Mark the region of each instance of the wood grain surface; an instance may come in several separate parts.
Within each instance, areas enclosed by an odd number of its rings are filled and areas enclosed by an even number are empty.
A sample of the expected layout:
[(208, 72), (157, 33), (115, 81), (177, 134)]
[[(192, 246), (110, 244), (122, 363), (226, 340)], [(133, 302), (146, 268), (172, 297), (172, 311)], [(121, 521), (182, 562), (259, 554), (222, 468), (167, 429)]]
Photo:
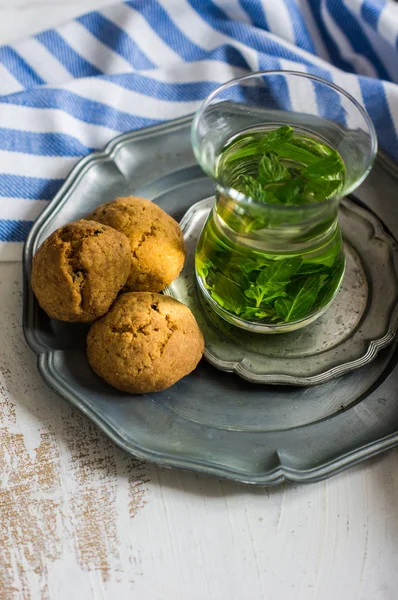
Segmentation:
[[(21, 264), (0, 262), (0, 600), (370, 600), (395, 600), (398, 596), (398, 450), (394, 450), (319, 484), (258, 489), (180, 471), (160, 469), (137, 461), (115, 447), (90, 422), (50, 391), (42, 382), (36, 370), (35, 358), (24, 343), (21, 327)], [(73, 1), (51, 0), (0, 0), (0, 42), (7, 42), (109, 2), (98, 0)]]

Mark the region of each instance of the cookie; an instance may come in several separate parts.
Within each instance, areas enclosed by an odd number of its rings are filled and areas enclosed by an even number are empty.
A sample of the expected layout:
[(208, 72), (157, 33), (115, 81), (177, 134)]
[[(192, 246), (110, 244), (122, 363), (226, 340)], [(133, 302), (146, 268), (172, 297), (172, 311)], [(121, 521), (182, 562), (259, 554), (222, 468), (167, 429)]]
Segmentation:
[(35, 295), (42, 309), (52, 318), (71, 322), (90, 322), (105, 314), (126, 282), (130, 269), (130, 246), (126, 236), (112, 228), (95, 222), (81, 220), (62, 227), (54, 232), (39, 248), (33, 259), (31, 284)]
[(117, 389), (134, 394), (160, 391), (170, 386), (195, 369), (204, 352), (204, 340), (198, 325), (189, 308), (173, 298), (155, 293), (139, 292), (121, 294), (108, 314), (91, 326), (87, 339), (87, 352), (89, 363), (96, 374)]
[(183, 266), (185, 258), (185, 248), (181, 230), (177, 222), (153, 202), (139, 197), (117, 198), (112, 202), (100, 206), (91, 213), (87, 218), (110, 226), (126, 235), (129, 239), (131, 250), (131, 269), (126, 285), (126, 289), (132, 291), (145, 291), (160, 292), (178, 276)]

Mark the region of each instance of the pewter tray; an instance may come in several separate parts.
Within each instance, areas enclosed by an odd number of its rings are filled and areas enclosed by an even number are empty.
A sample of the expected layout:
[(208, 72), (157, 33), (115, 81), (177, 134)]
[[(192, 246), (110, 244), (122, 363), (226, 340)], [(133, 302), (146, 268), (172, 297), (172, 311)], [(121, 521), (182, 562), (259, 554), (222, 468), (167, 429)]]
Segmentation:
[(252, 383), (286, 384), (307, 386), (323, 383), (365, 365), (373, 360), (379, 350), (391, 343), (397, 331), (398, 319), (398, 255), (396, 242), (384, 229), (380, 221), (371, 212), (349, 199), (344, 199), (340, 209), (340, 224), (345, 242), (346, 270), (341, 289), (330, 307), (317, 321), (298, 331), (276, 335), (249, 333), (228, 324), (202, 302), (196, 283), (194, 269), (195, 248), (204, 224), (214, 202), (214, 196), (193, 205), (183, 217), (181, 225), (187, 250), (187, 258), (182, 273), (165, 291), (191, 308), (204, 334), (206, 346), (205, 355), (210, 364), (224, 371), (234, 372)]
[[(60, 191), (35, 224), (26, 243), (24, 255), (24, 329), (27, 342), (38, 357), (38, 369), (48, 385), (95, 422), (116, 444), (140, 458), (166, 466), (180, 467), (260, 485), (274, 484), (283, 481), (313, 481), (330, 475), (356, 462), (398, 444), (398, 371), (396, 346), (394, 342), (384, 349), (365, 367), (323, 384), (307, 388), (302, 387), (254, 385), (231, 373), (225, 373), (202, 361), (196, 371), (164, 392), (135, 397), (120, 393), (103, 383), (89, 368), (85, 355), (86, 326), (64, 324), (50, 319), (39, 309), (29, 286), (32, 256), (39, 244), (54, 230), (67, 222), (84, 216), (96, 206), (119, 195), (134, 194), (150, 197), (179, 221), (194, 203), (213, 194), (213, 185), (196, 164), (190, 146), (189, 134), (191, 116), (179, 120), (122, 136), (111, 142), (103, 152), (90, 155), (75, 168)], [(398, 237), (398, 169), (380, 155), (373, 171), (356, 195)]]

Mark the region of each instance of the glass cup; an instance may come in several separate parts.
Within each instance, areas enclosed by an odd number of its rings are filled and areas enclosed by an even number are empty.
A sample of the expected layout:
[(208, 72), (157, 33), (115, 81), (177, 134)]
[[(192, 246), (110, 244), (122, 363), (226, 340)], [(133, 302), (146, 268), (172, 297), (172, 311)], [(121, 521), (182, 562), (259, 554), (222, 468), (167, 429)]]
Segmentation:
[[(373, 125), (367, 113), (354, 98), (333, 84), (314, 76), (292, 71), (271, 71), (254, 73), (226, 83), (209, 95), (196, 113), (192, 127), (192, 144), (196, 158), (203, 169), (215, 182), (215, 204), (206, 222), (197, 245), (195, 260), (196, 277), (202, 299), (223, 319), (246, 330), (262, 333), (274, 333), (294, 330), (309, 324), (325, 311), (337, 293), (344, 274), (345, 261), (342, 238), (338, 223), (338, 211), (340, 199), (355, 189), (369, 173), (377, 153), (377, 140)], [(342, 166), (338, 181), (331, 184), (329, 175), (322, 175), (322, 166), (335, 160)], [(268, 184), (257, 193), (256, 177), (271, 168), (271, 177), (280, 177), (280, 182)], [(284, 202), (276, 201), (274, 193), (283, 184)], [(278, 141), (271, 135), (277, 129)], [(289, 159), (293, 143), (294, 155)], [(279, 170), (275, 172), (275, 159)], [(317, 162), (327, 158), (329, 162)]]

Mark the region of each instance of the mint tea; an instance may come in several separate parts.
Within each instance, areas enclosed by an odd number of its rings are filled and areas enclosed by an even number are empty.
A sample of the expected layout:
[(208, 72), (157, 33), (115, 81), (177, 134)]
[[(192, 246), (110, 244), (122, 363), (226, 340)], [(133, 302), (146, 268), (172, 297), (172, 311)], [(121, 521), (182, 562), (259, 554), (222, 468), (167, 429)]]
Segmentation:
[(242, 322), (267, 325), (286, 325), (290, 330), (289, 324), (311, 320), (325, 309), (337, 292), (343, 276), (345, 262), (340, 231), (337, 222), (338, 202), (332, 199), (340, 197), (345, 181), (345, 166), (340, 154), (323, 140), (303, 131), (288, 126), (276, 127), (250, 129), (236, 135), (225, 144), (216, 158), (215, 175), (218, 183), (216, 204), (206, 223), (197, 246), (195, 261), (198, 282), (204, 296), (221, 316), (238, 325)]

